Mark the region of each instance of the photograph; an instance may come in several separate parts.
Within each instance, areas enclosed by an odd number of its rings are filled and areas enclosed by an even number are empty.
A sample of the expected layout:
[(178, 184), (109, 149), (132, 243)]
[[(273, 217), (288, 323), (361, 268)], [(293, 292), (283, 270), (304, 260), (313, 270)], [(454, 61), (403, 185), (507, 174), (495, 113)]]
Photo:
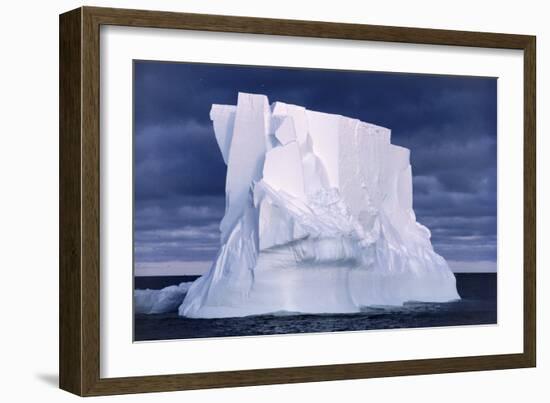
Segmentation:
[[(34, 282), (44, 292), (56, 292), (50, 311), (55, 317), (37, 316), (53, 326), (50, 337), (40, 337), (34, 355), (48, 363), (36, 382), (49, 383), (57, 373), (57, 387), (72, 397), (162, 393), (163, 398), (181, 400), (179, 392), (212, 400), (265, 400), (260, 394), (281, 389), (293, 400), (311, 400), (316, 393), (332, 402), (336, 396), (366, 396), (392, 401), (417, 396), (439, 398), (451, 389), (458, 402), (470, 399), (471, 391), (484, 390), (489, 399), (541, 390), (537, 128), (546, 116), (538, 114), (537, 64), (547, 62), (540, 48), (546, 29), (541, 12), (531, 19), (532, 9), (476, 10), (477, 20), (458, 8), (450, 15), (431, 6), (411, 14), (405, 7), (373, 5), (367, 15), (340, 5), (325, 14), (294, 3), (261, 14), (246, 6), (168, 6), (157, 9), (73, 5), (60, 12), (54, 36), (57, 49), (44, 47), (28, 54), (39, 60), (45, 51), (58, 65), (58, 83), (44, 76), (43, 83), (57, 92), (17, 123), (33, 123), (34, 143), (28, 136), (7, 136), (24, 141), (25, 152), (54, 158), (57, 185), (21, 186), (10, 195), (34, 205), (43, 187), (57, 191), (59, 238), (39, 236), (39, 242), (28, 243), (28, 235), (36, 232), (20, 231), (25, 218), (35, 228), (34, 206), (24, 214), (10, 214), (19, 230), (10, 235), (25, 241), (16, 261), (25, 263), (27, 257), (43, 257), (42, 239), (54, 246), (58, 276), (42, 276), (57, 283)], [(44, 136), (44, 122), (58, 124), (59, 142)], [(28, 167), (29, 179), (48, 167), (40, 158)], [(44, 71), (25, 58), (27, 81)], [(13, 334), (36, 335), (35, 320)], [(46, 391), (27, 381), (15, 389)], [(19, 88), (25, 106), (35, 98)], [(468, 378), (468, 387), (456, 388), (455, 382)], [(30, 41), (41, 41), (42, 35), (27, 34)], [(287, 397), (269, 393), (276, 403)]]
[(133, 60), (133, 181), (134, 341), (320, 333), (497, 324), (497, 77), (489, 77), (196, 63), (143, 60)]

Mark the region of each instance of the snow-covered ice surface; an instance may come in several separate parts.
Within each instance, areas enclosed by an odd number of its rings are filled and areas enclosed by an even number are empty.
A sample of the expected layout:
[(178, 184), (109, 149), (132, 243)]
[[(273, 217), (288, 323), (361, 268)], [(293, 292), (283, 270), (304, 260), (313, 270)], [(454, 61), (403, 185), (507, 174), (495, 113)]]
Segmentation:
[(233, 317), (281, 312), (310, 313), (352, 313), (372, 305), (400, 305), (407, 301), (444, 302), (459, 299), (454, 275), (444, 259), (434, 252), (430, 239), (430, 230), (416, 222), (412, 196), (412, 175), (408, 149), (391, 144), (391, 133), (388, 129), (343, 116), (311, 111), (299, 106), (276, 102), (271, 105), (265, 95), (239, 93), (237, 106), (213, 105), (210, 116), (213, 122), (216, 139), (227, 166), (225, 215), (220, 225), (221, 247), (210, 270), (192, 284), (179, 308), (179, 315), (200, 318)]

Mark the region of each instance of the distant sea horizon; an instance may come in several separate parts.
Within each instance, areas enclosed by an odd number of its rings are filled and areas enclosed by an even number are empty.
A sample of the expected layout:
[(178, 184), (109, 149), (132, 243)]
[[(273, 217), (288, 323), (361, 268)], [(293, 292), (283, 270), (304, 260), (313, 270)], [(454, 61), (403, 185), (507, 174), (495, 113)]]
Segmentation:
[[(134, 275), (134, 289), (160, 289), (172, 285), (177, 285), (183, 282), (192, 282), (204, 275), (205, 273), (200, 274), (183, 274), (153, 275), (149, 274), (145, 275)], [(486, 274), (484, 275), (492, 274), (496, 275), (498, 272), (471, 272), (466, 271), (462, 272), (452, 272), (456, 275), (475, 274)]]
[[(159, 275), (155, 274), (135, 274), (133, 278), (144, 278), (163, 277), (167, 277), (172, 278), (176, 277), (187, 278), (198, 278), (207, 273), (206, 272), (199, 274), (163, 274)], [(453, 274), (497, 274), (497, 272), (491, 271), (478, 272), (464, 271), (453, 271)]]
[[(134, 269), (134, 277), (164, 276), (200, 276), (208, 272), (213, 263), (213, 261), (204, 261), (182, 262), (177, 261), (157, 262), (136, 262)], [(497, 273), (497, 262), (488, 260), (484, 261), (458, 261), (446, 260), (453, 273)]]

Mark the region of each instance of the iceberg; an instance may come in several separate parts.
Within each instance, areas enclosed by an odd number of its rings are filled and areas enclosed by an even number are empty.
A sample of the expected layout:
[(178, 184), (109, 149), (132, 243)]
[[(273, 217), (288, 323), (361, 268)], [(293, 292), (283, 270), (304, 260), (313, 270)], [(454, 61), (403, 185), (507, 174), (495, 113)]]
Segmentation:
[(391, 143), (391, 133), (389, 129), (340, 115), (311, 111), (303, 107), (277, 102), (270, 104), (266, 95), (239, 93), (237, 105), (213, 105), (210, 114), (217, 142), (227, 167), (225, 215), (220, 224), (221, 246), (210, 270), (191, 285), (178, 309), (180, 315), (195, 318), (215, 318), (280, 313), (355, 313), (368, 306), (399, 305), (409, 301), (445, 302), (459, 299), (455, 278), (446, 261), (432, 249), (429, 229), (417, 222), (413, 208), (410, 150)]

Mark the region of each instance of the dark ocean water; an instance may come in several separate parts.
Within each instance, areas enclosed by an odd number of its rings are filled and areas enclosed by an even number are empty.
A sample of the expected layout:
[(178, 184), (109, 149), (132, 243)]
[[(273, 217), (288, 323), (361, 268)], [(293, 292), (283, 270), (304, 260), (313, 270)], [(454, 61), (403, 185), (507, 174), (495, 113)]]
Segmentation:
[[(282, 334), (347, 331), (400, 328), (412, 328), (469, 325), (497, 324), (497, 273), (456, 273), (458, 291), (462, 298), (460, 301), (444, 303), (407, 303), (399, 307), (385, 307), (367, 308), (363, 312), (350, 314), (302, 315), (278, 316), (274, 315), (266, 315), (237, 318), (209, 319), (191, 319), (178, 316), (177, 312), (158, 314), (135, 314), (134, 319), (134, 341), (198, 338)], [(135, 289), (158, 289), (171, 285), (194, 280), (197, 276), (173, 276), (169, 277), (136, 277), (134, 283)]]

